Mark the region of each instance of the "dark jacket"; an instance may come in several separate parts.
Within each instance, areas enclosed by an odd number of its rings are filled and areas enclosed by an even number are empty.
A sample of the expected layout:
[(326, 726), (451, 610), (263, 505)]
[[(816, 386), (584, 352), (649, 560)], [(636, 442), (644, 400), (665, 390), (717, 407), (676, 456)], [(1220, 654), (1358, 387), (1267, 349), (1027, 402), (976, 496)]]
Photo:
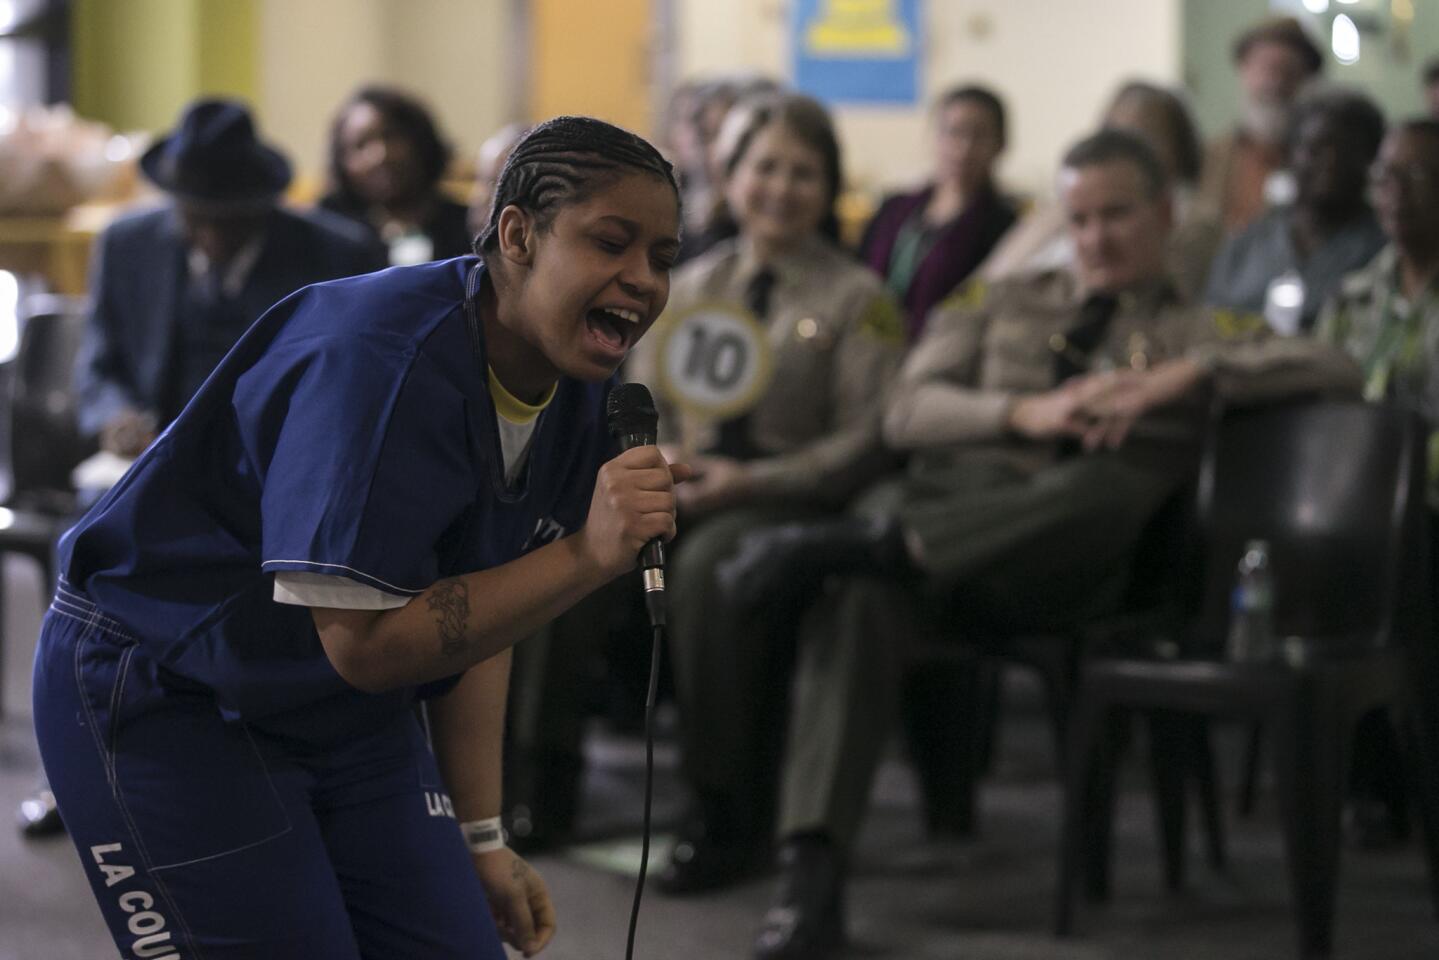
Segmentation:
[[(907, 316), (907, 328), (910, 341), (917, 339), (932, 308), (958, 287), (983, 260), (1016, 219), (1015, 208), (990, 187), (977, 196), (962, 213), (942, 228), (932, 247), (919, 265), (901, 299)], [(860, 247), (860, 257), (882, 276), (888, 277), (890, 262), (896, 241), (905, 222), (921, 212), (932, 196), (934, 188), (930, 186), (915, 193), (893, 195), (885, 200), (867, 228)]]
[[(177, 211), (168, 207), (127, 216), (110, 225), (99, 237), (91, 273), (91, 312), (77, 362), (76, 382), (80, 430), (93, 435), (125, 408), (154, 412), (161, 425), (178, 411), (165, 409), (180, 325), (185, 322), (184, 298), (189, 278), (186, 245)], [(277, 208), (270, 214), (260, 255), (235, 301), (250, 324), (272, 305), (305, 285), (376, 270), (385, 266), (384, 251), (348, 223), (327, 214), (301, 214)]]

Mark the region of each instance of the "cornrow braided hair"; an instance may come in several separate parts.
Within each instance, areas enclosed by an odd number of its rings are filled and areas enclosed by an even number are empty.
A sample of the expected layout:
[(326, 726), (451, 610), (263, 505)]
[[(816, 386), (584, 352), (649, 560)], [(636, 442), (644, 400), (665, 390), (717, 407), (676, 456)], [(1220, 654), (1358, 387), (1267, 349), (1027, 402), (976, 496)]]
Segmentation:
[(548, 227), (561, 207), (585, 201), (593, 192), (627, 172), (645, 172), (659, 178), (670, 186), (679, 202), (679, 192), (671, 164), (645, 139), (604, 121), (587, 117), (563, 116), (539, 124), (516, 145), (500, 173), (486, 226), (476, 240), (476, 253), (482, 256), (497, 246), (500, 213), (508, 206), (516, 206), (534, 216), (542, 227)]

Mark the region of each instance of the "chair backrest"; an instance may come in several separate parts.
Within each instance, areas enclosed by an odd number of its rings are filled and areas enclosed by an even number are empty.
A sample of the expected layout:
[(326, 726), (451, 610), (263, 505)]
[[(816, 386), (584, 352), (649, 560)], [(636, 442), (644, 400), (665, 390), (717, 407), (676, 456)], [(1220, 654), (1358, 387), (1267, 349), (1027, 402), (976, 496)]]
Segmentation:
[(1424, 504), (1427, 426), (1417, 414), (1386, 405), (1323, 401), (1232, 411), (1221, 416), (1201, 467), (1196, 506), (1200, 551), (1193, 569), (1202, 571), (1202, 591), (1197, 597), (1197, 629), (1192, 636), (1212, 655), (1226, 634), (1237, 567), (1246, 540), (1268, 540), (1274, 588), (1275, 635), (1301, 637), (1319, 643), (1382, 645), (1391, 642), (1400, 596), (1426, 529)]
[(70, 471), (89, 452), (77, 427), (73, 371), (86, 317), (83, 299), (45, 296), (28, 299), (21, 322), (20, 340), (9, 385), (6, 464), (10, 476), (12, 500), (20, 500), (28, 495), (70, 491)]

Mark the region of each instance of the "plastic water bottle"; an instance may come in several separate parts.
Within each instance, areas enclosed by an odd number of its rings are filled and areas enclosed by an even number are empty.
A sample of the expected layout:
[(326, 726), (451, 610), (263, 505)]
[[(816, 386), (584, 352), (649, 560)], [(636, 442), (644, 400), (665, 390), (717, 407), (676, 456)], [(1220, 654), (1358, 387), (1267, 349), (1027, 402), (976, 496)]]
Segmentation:
[(1278, 335), (1287, 337), (1294, 336), (1300, 332), (1306, 291), (1302, 276), (1296, 270), (1289, 270), (1272, 279), (1266, 289), (1264, 317), (1269, 327)]
[(1231, 597), (1231, 613), (1226, 651), (1229, 660), (1237, 662), (1264, 662), (1274, 659), (1277, 652), (1273, 629), (1274, 590), (1268, 542), (1263, 540), (1249, 540), (1237, 568), (1236, 580)]

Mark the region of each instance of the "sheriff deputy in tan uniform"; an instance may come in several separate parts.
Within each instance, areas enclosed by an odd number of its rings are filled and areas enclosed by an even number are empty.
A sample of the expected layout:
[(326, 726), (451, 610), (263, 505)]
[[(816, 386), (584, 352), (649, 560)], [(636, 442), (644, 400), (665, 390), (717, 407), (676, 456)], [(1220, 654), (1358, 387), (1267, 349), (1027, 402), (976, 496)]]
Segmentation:
[(682, 443), (698, 477), (685, 484), (680, 535), (669, 561), (670, 633), (688, 776), (699, 802), (659, 882), (670, 893), (709, 889), (751, 874), (766, 863), (773, 803), (772, 778), (788, 672), (783, 646), (793, 635), (782, 615), (739, 621), (716, 599), (714, 568), (746, 530), (780, 520), (833, 514), (892, 466), (879, 436), (884, 397), (904, 352), (902, 314), (880, 279), (824, 235), (839, 182), (838, 146), (825, 108), (806, 97), (787, 95), (738, 106), (722, 126), (717, 143), (727, 154), (725, 196), (741, 232), (682, 268), (675, 276), (667, 311), (633, 353), (626, 375), (652, 385), (661, 410), (661, 442)]
[(750, 533), (719, 573), (734, 604), (764, 608), (775, 584), (842, 573), (803, 619), (781, 795), (779, 832), (787, 871), (764, 929), (789, 929), (789, 940), (818, 945), (802, 957), (822, 957), (839, 938), (845, 854), (857, 831), (899, 691), (905, 635), (922, 630), (951, 638), (998, 623), (1011, 630), (1052, 626), (1113, 606), (1142, 527), (1194, 472), (1205, 384), (1232, 403), (1310, 390), (1358, 390), (1357, 368), (1341, 352), (1310, 341), (1265, 339), (1258, 319), (1214, 314), (1180, 304), (1163, 266), (1171, 213), (1164, 171), (1145, 143), (1126, 131), (1106, 130), (1078, 144), (1065, 156), (1060, 192), (1077, 252), (1076, 274), (1053, 272), (961, 292), (932, 316), (888, 403), (883, 433), (891, 447), (912, 452), (908, 473), (866, 500), (862, 516), (792, 523)]

